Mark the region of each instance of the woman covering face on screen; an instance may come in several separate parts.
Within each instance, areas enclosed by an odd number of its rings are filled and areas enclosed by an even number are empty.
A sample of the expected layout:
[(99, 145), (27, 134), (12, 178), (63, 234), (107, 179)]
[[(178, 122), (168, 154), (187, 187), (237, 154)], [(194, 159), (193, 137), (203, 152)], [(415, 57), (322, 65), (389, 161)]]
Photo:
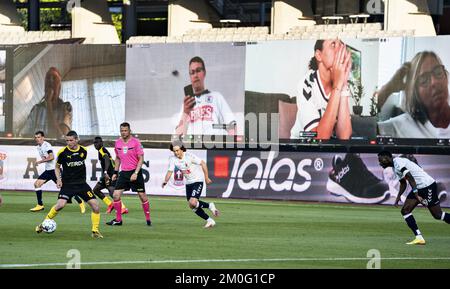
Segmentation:
[(411, 61), (407, 74), (405, 88), (405, 113), (383, 122), (378, 123), (380, 135), (384, 135), (401, 138), (450, 138), (450, 113), (448, 83), (448, 73), (440, 58), (433, 52), (425, 51), (417, 54)]
[(300, 133), (306, 131), (316, 131), (318, 139), (329, 139), (334, 135), (339, 139), (346, 140), (350, 138), (352, 134), (352, 128), (349, 107), (349, 94), (347, 84), (351, 68), (351, 54), (347, 49), (345, 44), (341, 41), (337, 39), (331, 39), (327, 40), (318, 40), (314, 47), (314, 55), (311, 60), (309, 65), (309, 69), (306, 75), (301, 81), (299, 85), (297, 97), (297, 105), (298, 109), (295, 123), (291, 131), (291, 139), (296, 139), (300, 138)]

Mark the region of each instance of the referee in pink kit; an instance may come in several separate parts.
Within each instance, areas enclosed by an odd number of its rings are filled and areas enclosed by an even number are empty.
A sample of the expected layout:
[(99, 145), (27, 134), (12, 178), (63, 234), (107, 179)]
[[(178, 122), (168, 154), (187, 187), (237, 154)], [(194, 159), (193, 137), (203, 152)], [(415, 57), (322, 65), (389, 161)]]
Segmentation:
[[(150, 210), (149, 202), (145, 190), (145, 184), (141, 168), (144, 160), (144, 152), (141, 144), (139, 140), (131, 136), (130, 123), (125, 122), (120, 125), (120, 132), (121, 136), (115, 143), (115, 152), (116, 156), (115, 163), (115, 171), (112, 177), (113, 181), (117, 179), (116, 186), (113, 195), (114, 203), (114, 207), (116, 211), (116, 218), (105, 224), (115, 226), (121, 226), (122, 224), (121, 196), (123, 191), (131, 189), (133, 192), (137, 192), (142, 203), (147, 225), (151, 227)], [(120, 167), (120, 173), (118, 173)]]

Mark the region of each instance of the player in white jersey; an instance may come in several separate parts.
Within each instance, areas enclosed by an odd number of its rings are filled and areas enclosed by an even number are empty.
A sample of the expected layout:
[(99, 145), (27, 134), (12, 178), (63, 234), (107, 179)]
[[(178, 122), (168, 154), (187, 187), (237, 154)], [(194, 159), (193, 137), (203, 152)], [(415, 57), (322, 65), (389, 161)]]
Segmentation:
[(208, 176), (208, 169), (206, 163), (201, 159), (193, 154), (186, 152), (186, 149), (181, 142), (175, 142), (170, 145), (170, 150), (174, 152), (174, 156), (170, 157), (169, 162), (169, 167), (162, 187), (164, 188), (167, 184), (176, 167), (183, 173), (186, 184), (186, 197), (190, 207), (198, 216), (207, 221), (204, 227), (207, 228), (213, 227), (216, 223), (212, 218), (207, 215), (203, 208), (209, 208), (214, 216), (218, 217), (219, 213), (213, 202), (209, 203), (199, 200), (203, 189), (204, 183), (209, 184), (213, 183)]
[(420, 166), (406, 158), (398, 157), (393, 158), (392, 154), (388, 151), (381, 151), (378, 155), (380, 166), (384, 168), (393, 167), (395, 173), (400, 180), (400, 189), (394, 205), (397, 206), (401, 196), (406, 189), (408, 181), (412, 189), (408, 195), (401, 210), (401, 212), (407, 224), (415, 235), (415, 239), (413, 241), (406, 243), (409, 245), (425, 245), (426, 243), (420, 231), (412, 214), (412, 212), (419, 203), (427, 207), (431, 214), (435, 219), (444, 221), (450, 225), (450, 214), (443, 212), (440, 206), (440, 202), (437, 193), (437, 185), (434, 179), (425, 172)]
[(228, 104), (220, 92), (211, 92), (205, 88), (205, 82), (206, 70), (204, 62), (202, 58), (196, 56), (191, 59), (189, 63), (189, 72), (191, 85), (185, 87), (185, 95), (180, 115), (180, 121), (176, 128), (176, 134), (181, 135), (191, 134), (196, 135), (236, 135), (236, 119)]
[[(57, 179), (55, 173), (55, 159), (52, 145), (45, 140), (45, 135), (43, 131), (37, 131), (34, 136), (34, 138), (37, 144), (37, 148), (39, 155), (41, 159), (36, 162), (36, 166), (40, 164), (45, 163), (45, 170), (37, 179), (34, 184), (37, 200), (37, 205), (29, 210), (35, 213), (44, 209), (42, 198), (42, 191), (41, 187), (47, 182), (51, 180), (56, 184)], [(84, 204), (80, 198), (75, 197), (76, 201), (79, 203), (82, 214), (85, 212), (85, 208)]]

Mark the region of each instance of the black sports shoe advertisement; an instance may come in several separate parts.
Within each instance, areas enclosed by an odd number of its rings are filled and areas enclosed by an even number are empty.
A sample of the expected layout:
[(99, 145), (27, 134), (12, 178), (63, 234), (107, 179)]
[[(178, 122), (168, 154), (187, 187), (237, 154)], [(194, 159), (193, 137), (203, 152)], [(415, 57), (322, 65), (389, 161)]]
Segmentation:
[[(263, 153), (254, 151), (223, 151), (209, 150), (208, 155), (208, 162), (209, 176), (214, 182), (208, 186), (207, 197), (254, 199), (267, 199), (317, 201), (369, 204), (393, 204), (397, 195), (399, 187), (399, 181), (393, 172), (392, 168), (383, 169), (378, 163), (377, 154), (335, 153), (277, 152), (267, 152)], [(448, 177), (450, 170), (450, 156), (424, 155), (407, 156), (415, 159), (422, 168), (436, 180), (441, 206), (449, 207), (450, 203), (446, 189), (450, 184)], [(409, 186), (401, 198), (403, 202), (410, 190)]]

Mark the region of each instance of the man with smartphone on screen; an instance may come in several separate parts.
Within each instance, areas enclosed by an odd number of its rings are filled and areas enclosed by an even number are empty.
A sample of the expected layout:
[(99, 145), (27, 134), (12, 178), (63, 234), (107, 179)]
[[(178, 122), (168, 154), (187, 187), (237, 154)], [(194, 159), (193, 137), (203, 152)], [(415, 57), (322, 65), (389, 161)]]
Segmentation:
[(189, 72), (191, 84), (184, 87), (184, 98), (182, 107), (180, 120), (176, 128), (176, 135), (236, 135), (236, 120), (234, 115), (221, 93), (214, 91), (210, 91), (205, 88), (205, 83), (206, 70), (204, 62), (202, 58), (195, 56), (189, 61)]

